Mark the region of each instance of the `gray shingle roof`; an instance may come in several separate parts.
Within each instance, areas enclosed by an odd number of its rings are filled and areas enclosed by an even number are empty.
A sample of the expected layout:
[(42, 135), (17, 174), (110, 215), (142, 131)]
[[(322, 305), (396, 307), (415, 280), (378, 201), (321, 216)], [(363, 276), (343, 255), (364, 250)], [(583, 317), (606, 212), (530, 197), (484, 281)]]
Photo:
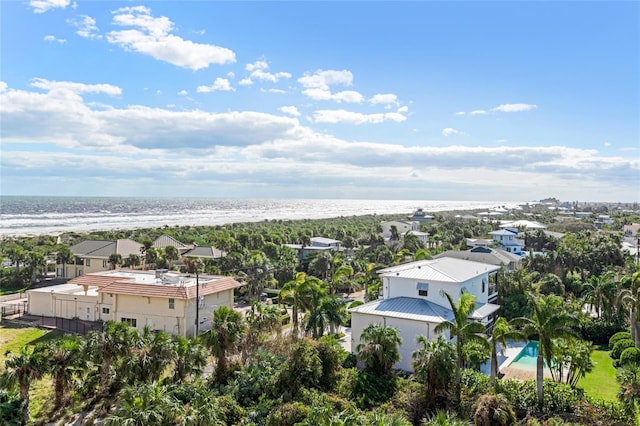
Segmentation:
[(450, 250), (434, 256), (434, 258), (440, 258), (449, 257), (494, 265), (508, 265), (511, 263), (516, 263), (520, 262), (522, 258), (519, 256), (502, 250), (482, 247), (477, 247), (470, 250), (463, 251), (455, 250)]
[(131, 254), (136, 254), (140, 255), (140, 249), (143, 245), (132, 240), (126, 239), (122, 239), (114, 241), (96, 240), (86, 240), (74, 245), (70, 247), (70, 251), (76, 256), (82, 257), (101, 258), (108, 259), (110, 255), (116, 253), (120, 254), (123, 258), (127, 257)]

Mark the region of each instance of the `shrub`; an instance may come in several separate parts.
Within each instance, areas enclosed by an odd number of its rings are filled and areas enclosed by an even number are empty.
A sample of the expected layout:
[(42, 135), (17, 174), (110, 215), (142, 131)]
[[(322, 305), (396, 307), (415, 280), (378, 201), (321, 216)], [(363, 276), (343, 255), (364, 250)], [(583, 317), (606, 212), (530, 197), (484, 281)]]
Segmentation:
[(631, 339), (631, 334), (628, 332), (624, 331), (620, 331), (612, 335), (608, 342), (609, 344), (609, 349), (612, 350), (614, 346), (618, 341), (623, 340)]
[(490, 426), (497, 425), (504, 426), (513, 424), (517, 420), (512, 406), (504, 395), (499, 394), (497, 395), (485, 394), (479, 398), (476, 409), (473, 416), (474, 425), (479, 426)]
[(580, 333), (583, 340), (590, 341), (597, 345), (606, 345), (612, 336), (626, 329), (626, 327), (622, 322), (607, 321), (602, 318), (593, 318), (589, 317), (582, 321), (581, 320)]
[(610, 355), (613, 359), (617, 360), (621, 358), (620, 357), (623, 351), (628, 348), (634, 347), (635, 345), (634, 341), (630, 339), (624, 339), (617, 341), (614, 345)]
[(622, 351), (619, 362), (619, 365), (622, 366), (631, 363), (640, 364), (640, 349), (633, 347), (628, 347)]
[(293, 402), (291, 403), (286, 403), (273, 410), (268, 416), (266, 420), (266, 426), (292, 426), (302, 422), (306, 419), (310, 412), (310, 408), (299, 402)]
[(351, 302), (349, 306), (348, 307), (349, 309), (354, 308), (356, 307), (364, 304), (364, 302), (359, 300), (358, 300)]

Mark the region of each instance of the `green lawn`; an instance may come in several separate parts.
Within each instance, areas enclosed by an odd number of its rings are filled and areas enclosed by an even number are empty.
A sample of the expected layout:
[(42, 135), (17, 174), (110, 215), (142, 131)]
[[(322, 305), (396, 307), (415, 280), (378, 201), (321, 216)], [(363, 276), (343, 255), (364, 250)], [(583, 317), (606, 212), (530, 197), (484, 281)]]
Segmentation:
[(589, 373), (578, 382), (578, 387), (582, 387), (588, 395), (594, 397), (609, 401), (613, 401), (617, 400), (617, 393), (619, 389), (619, 385), (616, 380), (616, 370), (613, 366), (613, 361), (610, 357), (608, 351), (604, 350), (594, 350), (592, 354), (591, 358), (595, 365), (593, 371)]
[(4, 368), (4, 360), (6, 357), (6, 352), (17, 353), (19, 352), (21, 348), (27, 345), (34, 345), (37, 343), (51, 339), (62, 334), (60, 331), (52, 331), (30, 327), (19, 327), (0, 325), (0, 369)]

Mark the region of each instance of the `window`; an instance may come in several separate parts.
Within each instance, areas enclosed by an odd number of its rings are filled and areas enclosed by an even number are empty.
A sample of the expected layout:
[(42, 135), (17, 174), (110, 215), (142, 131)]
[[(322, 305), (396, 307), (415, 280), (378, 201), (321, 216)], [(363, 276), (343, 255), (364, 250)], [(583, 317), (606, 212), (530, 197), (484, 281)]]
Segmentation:
[(137, 320), (134, 318), (128, 318), (122, 317), (120, 321), (126, 323), (132, 327), (137, 327)]
[(482, 283), (482, 293), (484, 293), (486, 289), (486, 283), (483, 278)]
[(103, 268), (107, 268), (108, 261), (107, 260), (103, 260)]
[(90, 261), (90, 259), (85, 259), (85, 266), (91, 266)]
[(170, 298), (168, 299), (169, 309), (174, 309), (175, 307), (175, 300), (174, 298)]
[(102, 310), (102, 314), (108, 314), (110, 313), (110, 309), (105, 307), (103, 307)]
[(418, 295), (421, 296), (428, 296), (429, 283), (418, 283), (416, 287), (418, 291)]

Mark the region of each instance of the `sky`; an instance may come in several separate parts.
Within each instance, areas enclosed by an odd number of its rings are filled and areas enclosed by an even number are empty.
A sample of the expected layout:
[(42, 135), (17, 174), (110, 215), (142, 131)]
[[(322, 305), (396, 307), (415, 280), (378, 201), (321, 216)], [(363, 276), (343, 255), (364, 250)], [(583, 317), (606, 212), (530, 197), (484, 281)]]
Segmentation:
[(0, 2), (0, 195), (123, 196), (253, 198), (304, 198), (533, 201), (552, 196), (565, 201), (640, 201), (640, 2), (624, 2), (462, 2), (152, 1), (11, 0)]

